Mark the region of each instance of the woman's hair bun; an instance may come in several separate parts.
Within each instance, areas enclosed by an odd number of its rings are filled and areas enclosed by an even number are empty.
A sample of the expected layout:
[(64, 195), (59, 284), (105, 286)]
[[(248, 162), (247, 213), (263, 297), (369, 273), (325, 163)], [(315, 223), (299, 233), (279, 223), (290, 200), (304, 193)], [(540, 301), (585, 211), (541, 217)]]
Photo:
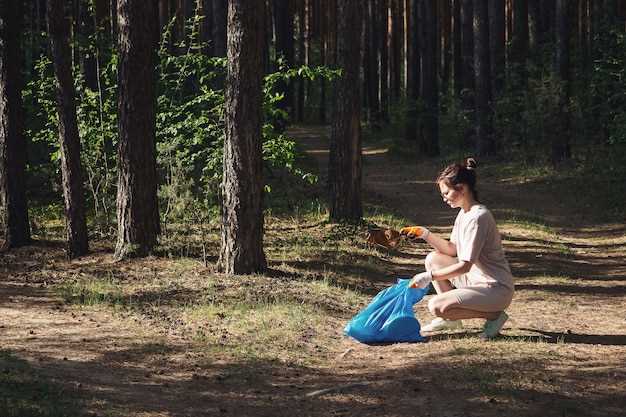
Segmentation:
[(473, 169), (477, 168), (478, 164), (476, 160), (474, 158), (470, 157), (468, 158), (466, 158), (465, 163), (466, 168), (469, 169)]

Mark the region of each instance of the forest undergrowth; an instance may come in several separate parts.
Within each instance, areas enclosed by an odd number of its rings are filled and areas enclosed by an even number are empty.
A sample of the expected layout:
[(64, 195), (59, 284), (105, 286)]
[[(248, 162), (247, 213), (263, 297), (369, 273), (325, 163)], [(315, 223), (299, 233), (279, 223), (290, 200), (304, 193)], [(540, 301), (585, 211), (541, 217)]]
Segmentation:
[[(308, 154), (307, 165), (321, 180), (295, 197), (273, 195), (275, 205), (266, 211), (264, 244), (270, 270), (253, 276), (230, 276), (214, 272), (219, 248), (219, 226), (215, 216), (200, 224), (191, 215), (169, 223), (156, 254), (148, 258), (114, 262), (112, 239), (95, 240), (90, 255), (70, 262), (64, 256), (62, 222), (35, 210), (35, 245), (2, 254), (0, 274), (0, 348), (0, 409), (12, 416), (181, 416), (185, 415), (291, 416), (295, 405), (303, 415), (413, 416), (418, 408), (433, 416), (474, 415), (496, 416), (513, 411), (520, 415), (616, 415), (625, 408), (623, 379), (626, 375), (626, 336), (623, 312), (626, 305), (626, 230), (620, 214), (624, 195), (598, 184), (612, 184), (613, 178), (590, 177), (574, 167), (563, 171), (502, 161), (483, 161), (479, 173), (481, 199), (493, 210), (503, 236), (504, 246), (516, 280), (516, 295), (508, 314), (512, 317), (500, 338), (486, 343), (477, 338), (482, 322), (470, 319), (463, 330), (431, 336), (426, 343), (364, 346), (342, 336), (345, 323), (379, 291), (397, 280), (423, 270), (423, 259), (429, 250), (423, 243), (403, 242), (395, 251), (366, 245), (364, 235), (370, 226), (397, 228), (419, 223), (446, 237), (456, 214), (443, 205), (432, 181), (444, 160), (409, 161), (390, 154), (385, 141), (369, 140), (364, 145), (364, 195), (367, 221), (361, 225), (330, 225), (323, 200), (327, 131), (322, 128), (299, 127), (290, 131)], [(414, 308), (422, 325), (432, 319), (426, 308), (428, 297)]]

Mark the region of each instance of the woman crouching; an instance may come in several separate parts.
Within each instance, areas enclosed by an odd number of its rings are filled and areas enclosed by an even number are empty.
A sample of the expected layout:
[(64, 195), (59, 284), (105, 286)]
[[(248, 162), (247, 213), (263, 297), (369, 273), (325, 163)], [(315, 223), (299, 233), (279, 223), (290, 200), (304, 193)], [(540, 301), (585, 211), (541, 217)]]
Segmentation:
[(436, 181), (444, 202), (451, 207), (460, 209), (455, 221), (449, 241), (438, 236), (421, 226), (406, 227), (400, 230), (402, 234), (423, 239), (435, 249), (427, 255), (425, 262), (426, 271), (413, 276), (410, 286), (424, 288), (432, 281), (437, 295), (430, 299), (428, 307), (435, 318), (431, 323), (422, 327), (422, 333), (461, 328), (463, 319), (485, 318), (486, 320), (481, 337), (487, 339), (497, 336), (508, 318), (504, 310), (510, 305), (514, 291), (513, 278), (502, 247), (500, 235), (493, 216), (486, 206), (479, 202), (476, 187), (476, 161), (470, 157), (464, 164), (453, 164), (446, 167), (439, 175)]

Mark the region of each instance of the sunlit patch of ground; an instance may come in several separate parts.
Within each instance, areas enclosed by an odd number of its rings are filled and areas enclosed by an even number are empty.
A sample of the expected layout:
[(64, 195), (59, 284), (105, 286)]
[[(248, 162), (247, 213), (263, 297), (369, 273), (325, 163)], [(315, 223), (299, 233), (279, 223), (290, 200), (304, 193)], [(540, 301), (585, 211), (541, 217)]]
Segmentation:
[[(626, 232), (621, 222), (591, 222), (593, 216), (561, 202), (566, 198), (541, 182), (542, 172), (516, 179), (507, 167), (488, 170), (480, 185), (486, 203), (493, 209), (516, 280), (516, 293), (502, 337), (486, 342), (477, 338), (483, 322), (469, 319), (462, 330), (433, 335), (425, 343), (366, 346), (342, 336), (343, 325), (379, 291), (401, 277), (423, 270), (423, 259), (430, 249), (421, 243), (403, 242), (396, 251), (365, 245), (366, 226), (327, 225), (325, 211), (311, 207), (289, 215), (267, 215), (265, 245), (270, 271), (264, 275), (230, 276), (215, 273), (213, 268), (219, 244), (217, 224), (209, 224), (204, 238), (192, 224), (171, 224), (158, 256), (114, 263), (110, 242), (94, 242), (92, 255), (71, 262), (65, 259), (61, 240), (44, 241), (0, 256), (0, 374), (0, 410), (12, 410), (10, 415), (187, 416), (222, 415), (251, 416), (503, 416), (620, 416), (626, 408), (625, 385), (626, 367)], [(440, 167), (432, 162), (408, 163), (373, 148), (364, 159), (364, 196), (369, 223), (396, 229), (407, 224), (421, 224), (447, 237), (456, 213), (444, 206), (431, 180)], [(299, 129), (299, 142), (313, 150), (326, 150), (325, 130)], [(422, 325), (431, 319), (426, 307), (430, 294), (414, 308)], [(322, 174), (325, 155), (312, 153), (320, 167)], [(496, 173), (509, 172), (505, 182)]]

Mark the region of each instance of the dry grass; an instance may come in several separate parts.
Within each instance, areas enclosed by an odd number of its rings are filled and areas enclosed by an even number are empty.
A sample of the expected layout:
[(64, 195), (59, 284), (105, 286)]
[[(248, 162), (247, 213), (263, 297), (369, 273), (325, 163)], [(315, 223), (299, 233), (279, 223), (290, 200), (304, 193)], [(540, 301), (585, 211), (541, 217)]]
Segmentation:
[[(12, 369), (26, 361), (42, 381), (76, 400), (77, 411), (68, 415), (154, 416), (213, 415), (262, 416), (312, 415), (411, 416), (509, 415), (600, 416), (620, 415), (626, 407), (626, 318), (626, 231), (623, 223), (582, 221), (594, 217), (560, 204), (561, 195), (545, 193), (541, 172), (516, 179), (513, 172), (502, 182), (495, 168), (481, 186), (501, 226), (506, 251), (516, 278), (516, 296), (508, 312), (511, 318), (500, 338), (486, 343), (477, 338), (482, 322), (467, 320), (465, 330), (432, 336), (427, 343), (365, 346), (342, 336), (343, 325), (379, 291), (394, 282), (396, 277), (421, 271), (428, 247), (408, 242), (393, 252), (366, 246), (363, 238), (366, 227), (326, 224), (326, 212), (313, 205), (289, 215), (267, 215), (265, 248), (271, 270), (262, 275), (232, 276), (215, 273), (211, 265), (216, 258), (219, 242), (215, 223), (203, 241), (194, 226), (170, 224), (171, 234), (163, 241), (158, 257), (113, 263), (110, 243), (97, 242), (91, 255), (71, 263), (63, 257), (62, 243), (55, 241), (0, 255), (0, 317), (2, 366)], [(365, 176), (368, 222), (393, 229), (408, 224), (424, 224), (447, 236), (454, 214), (443, 207), (429, 180), (437, 168), (426, 164), (418, 167), (395, 161), (392, 171), (384, 151), (368, 153)], [(431, 320), (425, 304), (429, 296), (414, 308), (421, 323)], [(17, 399), (16, 390), (6, 390), (8, 378), (3, 379), (0, 388)], [(204, 266), (202, 243), (210, 266)], [(324, 394), (305, 395), (328, 388)], [(53, 404), (63, 403), (54, 393)]]

